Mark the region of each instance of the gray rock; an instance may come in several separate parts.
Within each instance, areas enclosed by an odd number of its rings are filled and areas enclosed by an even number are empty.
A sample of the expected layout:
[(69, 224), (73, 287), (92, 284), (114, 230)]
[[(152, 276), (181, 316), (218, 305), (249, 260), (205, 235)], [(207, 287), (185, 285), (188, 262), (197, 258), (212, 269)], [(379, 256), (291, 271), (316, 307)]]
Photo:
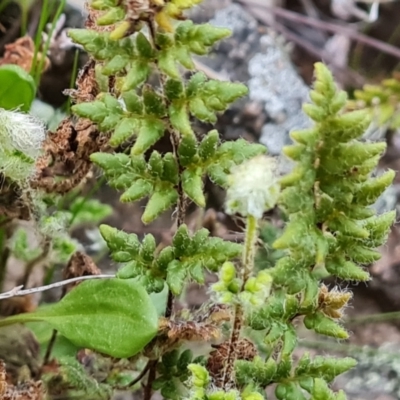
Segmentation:
[(385, 344), (372, 352), (371, 350), (351, 355), (358, 360), (357, 366), (345, 374), (338, 377), (335, 384), (346, 392), (349, 399), (375, 400), (380, 396), (386, 395), (394, 399), (400, 399), (400, 353), (398, 349), (398, 344)]

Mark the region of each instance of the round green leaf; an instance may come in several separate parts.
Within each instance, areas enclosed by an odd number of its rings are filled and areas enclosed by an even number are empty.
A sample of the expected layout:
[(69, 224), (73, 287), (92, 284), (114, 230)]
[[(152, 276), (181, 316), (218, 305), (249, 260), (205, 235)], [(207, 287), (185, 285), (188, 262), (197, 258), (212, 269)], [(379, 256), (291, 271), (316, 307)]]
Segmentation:
[(34, 79), (22, 68), (16, 65), (4, 65), (0, 67), (0, 108), (10, 110), (19, 108), (22, 111), (28, 112), (36, 95), (36, 88)]
[(140, 352), (155, 336), (158, 330), (158, 316), (157, 311), (145, 289), (132, 279), (123, 280), (117, 279), (84, 281), (64, 297), (60, 302), (40, 308), (34, 313), (22, 314), (1, 320), (0, 326), (21, 322), (45, 321), (64, 336), (77, 346), (91, 349), (118, 358), (128, 358)]

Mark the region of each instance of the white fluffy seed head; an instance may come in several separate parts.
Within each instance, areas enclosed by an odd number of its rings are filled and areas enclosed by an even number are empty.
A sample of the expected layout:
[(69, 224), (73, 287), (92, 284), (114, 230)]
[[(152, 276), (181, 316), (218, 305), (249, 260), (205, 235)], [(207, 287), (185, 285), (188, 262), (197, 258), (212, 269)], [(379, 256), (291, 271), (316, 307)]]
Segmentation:
[(38, 119), (30, 115), (15, 111), (9, 111), (0, 108), (0, 172), (12, 179), (18, 181), (26, 179), (34, 173), (34, 165), (41, 152), (43, 143), (46, 137), (46, 132), (45, 125)]
[(275, 205), (278, 199), (280, 191), (280, 186), (278, 181), (276, 160), (273, 158), (261, 155), (233, 168), (228, 179), (228, 184), (226, 208), (227, 213), (232, 214), (238, 213), (245, 217), (250, 216), (260, 219), (265, 211), (272, 209)]

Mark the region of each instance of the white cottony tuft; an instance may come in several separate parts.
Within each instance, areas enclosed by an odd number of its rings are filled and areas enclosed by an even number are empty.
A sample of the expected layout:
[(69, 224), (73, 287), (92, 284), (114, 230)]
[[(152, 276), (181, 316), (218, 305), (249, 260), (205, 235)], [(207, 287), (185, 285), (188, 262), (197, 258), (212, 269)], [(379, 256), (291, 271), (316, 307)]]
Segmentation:
[(46, 129), (44, 124), (38, 119), (30, 115), (16, 111), (9, 111), (0, 108), (0, 172), (6, 176), (14, 180), (21, 181), (26, 179), (34, 173), (34, 165), (42, 150), (43, 143), (46, 137)]
[(233, 168), (228, 179), (228, 184), (226, 208), (227, 213), (232, 214), (238, 213), (244, 216), (252, 216), (258, 219), (262, 218), (264, 212), (273, 208), (278, 200), (280, 189), (277, 173), (277, 166), (274, 158), (261, 155)]
[(33, 158), (38, 158), (42, 145), (42, 144), (46, 137), (46, 132), (44, 124), (38, 119), (30, 115), (16, 111), (8, 111), (0, 108), (0, 147), (5, 148), (11, 145), (16, 149)]

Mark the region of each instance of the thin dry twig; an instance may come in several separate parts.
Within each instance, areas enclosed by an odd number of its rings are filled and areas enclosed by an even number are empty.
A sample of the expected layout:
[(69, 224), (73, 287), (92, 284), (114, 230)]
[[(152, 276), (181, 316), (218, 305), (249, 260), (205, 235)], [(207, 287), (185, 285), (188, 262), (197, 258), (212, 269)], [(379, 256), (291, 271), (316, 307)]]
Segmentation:
[(238, 2), (249, 7), (255, 7), (259, 9), (264, 9), (285, 20), (302, 23), (323, 30), (344, 35), (354, 40), (374, 48), (399, 59), (400, 59), (400, 49), (396, 47), (358, 32), (354, 29), (343, 25), (333, 23), (326, 21), (322, 21), (309, 17), (278, 7), (273, 7), (266, 5), (264, 0), (235, 0)]
[(7, 292), (0, 294), (0, 300), (1, 300), (18, 296), (22, 296), (31, 294), (41, 292), (60, 287), (76, 282), (85, 280), (94, 279), (106, 279), (115, 278), (115, 275), (110, 275), (104, 274), (102, 275), (95, 275), (83, 276), (69, 279), (53, 283), (48, 285), (22, 290), (23, 285), (14, 288)]
[(277, 24), (275, 27), (277, 31), (278, 31), (283, 35), (289, 40), (297, 44), (305, 49), (312, 55), (320, 59), (329, 64), (336, 76), (342, 84), (350, 85), (354, 85), (358, 87), (362, 87), (366, 83), (366, 79), (360, 74), (357, 71), (337, 65), (335, 59), (330, 55), (324, 49), (320, 50), (314, 46), (310, 43), (300, 40), (298, 35), (294, 34), (289, 30), (285, 28), (282, 24)]
[(357, 2), (362, 3), (369, 3), (367, 4), (376, 3), (382, 4), (393, 3), (400, 1), (398, 0), (357, 0)]

